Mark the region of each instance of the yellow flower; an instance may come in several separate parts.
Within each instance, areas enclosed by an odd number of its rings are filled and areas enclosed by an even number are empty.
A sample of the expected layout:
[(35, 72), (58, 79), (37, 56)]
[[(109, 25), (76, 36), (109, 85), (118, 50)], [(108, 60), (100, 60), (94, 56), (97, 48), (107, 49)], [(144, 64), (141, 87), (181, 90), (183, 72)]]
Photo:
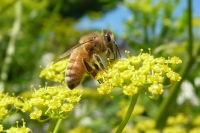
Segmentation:
[(160, 64), (164, 64), (165, 62), (165, 58), (163, 57), (158, 57), (160, 58), (155, 58), (155, 62)]
[(157, 73), (153, 74), (155, 75), (148, 75), (147, 78), (147, 82), (150, 84), (154, 84), (163, 83), (164, 81), (164, 77), (161, 76)]
[(67, 117), (66, 112), (67, 112), (71, 111), (76, 103), (80, 101), (82, 93), (82, 90), (77, 89), (71, 90), (70, 89), (63, 86), (55, 86), (53, 87), (48, 86), (44, 87), (40, 87), (37, 91), (35, 88), (31, 98), (29, 99), (25, 99), (24, 102), (25, 103), (21, 110), (24, 112), (26, 111), (30, 111), (31, 113), (30, 115), (31, 119), (35, 119), (40, 120), (41, 115), (42, 116), (46, 116), (50, 118), (54, 117), (55, 118), (63, 118)]
[[(147, 90), (153, 95), (159, 95), (163, 93), (163, 88), (165, 87), (163, 84), (164, 80), (166, 77), (170, 79), (171, 83), (175, 81), (180, 81), (181, 78), (178, 73), (174, 72), (175, 65), (176, 65), (182, 62), (178, 57), (174, 57), (166, 59), (162, 57), (156, 58), (149, 53), (142, 53), (143, 51), (142, 49), (141, 52), (138, 56), (130, 56), (130, 51), (125, 51), (128, 58), (124, 58), (110, 62), (109, 59), (106, 67), (106, 71), (100, 71), (95, 78), (101, 83), (97, 90), (101, 94), (109, 94), (113, 91), (115, 87), (119, 87), (123, 89), (122, 92), (126, 95), (131, 96), (139, 92), (140, 89), (149, 88), (145, 90)], [(67, 60), (60, 61), (42, 70), (40, 77), (45, 77), (52, 80), (62, 83), (64, 79), (64, 72), (69, 61), (69, 59)], [(50, 100), (44, 102), (47, 104), (51, 104), (50, 108), (54, 109), (60, 107), (62, 102), (59, 102), (59, 100), (52, 99), (51, 94), (45, 94), (46, 101), (48, 99)], [(68, 95), (69, 96), (65, 99), (69, 102), (74, 103), (79, 102), (80, 98), (76, 96), (72, 96)], [(58, 92), (54, 89), (47, 87), (51, 90), (49, 93), (57, 94)], [(59, 97), (62, 99), (66, 96), (59, 94)], [(169, 64), (171, 64), (173, 68), (170, 68)]]
[(166, 127), (163, 129), (163, 133), (187, 133), (185, 128), (183, 128), (180, 126), (169, 126), (171, 127)]
[(178, 57), (175, 56), (173, 57), (169, 60), (169, 63), (174, 64), (178, 64), (182, 63), (182, 59), (181, 61)]
[(133, 96), (133, 95), (138, 93), (138, 87), (133, 84), (128, 85), (130, 86), (124, 86), (123, 88), (123, 92), (124, 94), (129, 96)]
[(150, 92), (155, 95), (162, 94), (164, 90), (163, 89), (163, 85), (161, 84), (153, 84), (148, 88), (149, 92)]
[(63, 104), (63, 106), (61, 108), (62, 111), (67, 112), (71, 111), (74, 107), (74, 105), (69, 103), (67, 103)]
[(176, 81), (180, 81), (181, 79), (181, 78), (178, 73), (176, 73), (172, 71), (168, 72), (166, 75), (170, 80), (172, 82)]
[(186, 116), (180, 113), (181, 114), (175, 115), (177, 116), (172, 116), (168, 117), (167, 122), (168, 125), (174, 125), (175, 126), (181, 124), (187, 124), (188, 122), (188, 120)]
[(69, 133), (92, 133), (92, 130), (90, 128), (81, 126), (79, 126), (75, 127), (75, 128), (70, 130), (70, 131), (67, 132)]
[(193, 120), (192, 123), (197, 126), (200, 126), (200, 115), (196, 116)]
[(6, 94), (0, 92), (0, 120), (2, 120), (13, 111), (14, 111), (22, 107), (23, 105), (23, 104), (18, 97), (13, 96), (9, 96), (8, 93)]
[(39, 97), (37, 98), (31, 98), (29, 102), (30, 105), (35, 106), (39, 106), (43, 104), (44, 101), (45, 100)]
[(124, 71), (120, 74), (122, 79), (126, 82), (130, 82), (130, 78), (131, 78), (133, 74), (131, 70), (126, 70)]
[(199, 133), (200, 129), (200, 127), (194, 127), (196, 128), (192, 128), (189, 132), (190, 133)]
[[(118, 117), (123, 118), (125, 113), (127, 112), (129, 105), (127, 105), (127, 101), (125, 100), (123, 100), (120, 104), (121, 109), (119, 111), (118, 109), (117, 115)], [(140, 114), (144, 113), (145, 109), (144, 106), (140, 105), (141, 104), (136, 104), (131, 116), (133, 117), (137, 115), (142, 115)]]
[(106, 68), (107, 72), (99, 72), (96, 77), (97, 80), (101, 82), (101, 83), (98, 89), (97, 89), (100, 94), (110, 94), (114, 89), (114, 87), (119, 87), (123, 89), (122, 92), (126, 95), (131, 96), (137, 93), (142, 89), (147, 88), (148, 92), (149, 92), (155, 96), (159, 95), (163, 93), (163, 88), (165, 87), (163, 84), (166, 77), (170, 79), (171, 83), (175, 81), (180, 81), (181, 78), (178, 73), (176, 73), (170, 68), (169, 64), (177, 64), (181, 63), (181, 60), (177, 57), (166, 59), (162, 57), (156, 58), (152, 55), (148, 53), (142, 53), (137, 56), (130, 56), (130, 52), (129, 51), (125, 51), (128, 57), (129, 58), (125, 58), (117, 60), (113, 62), (109, 62), (107, 67)]
[(30, 118), (33, 119), (40, 119), (41, 115), (42, 115), (42, 111), (40, 110), (36, 110), (34, 111), (30, 114)]
[(137, 69), (138, 69), (141, 64), (141, 60), (140, 57), (134, 56), (133, 55), (130, 59), (132, 65)]
[(100, 84), (99, 88), (96, 90), (101, 94), (109, 94), (111, 91), (113, 87), (108, 83), (107, 85), (105, 81), (104, 84)]
[(61, 107), (61, 101), (60, 100), (50, 99), (52, 100), (47, 100), (45, 103), (49, 108), (55, 110), (53, 109), (57, 109)]
[(30, 129), (25, 126), (26, 122), (25, 124), (24, 119), (22, 119), (23, 123), (23, 126), (22, 127), (18, 127), (18, 121), (16, 121), (16, 125), (17, 123), (16, 127), (13, 127), (13, 126), (5, 131), (7, 132), (5, 133), (28, 133), (32, 132)]
[(46, 77), (44, 78), (49, 79), (53, 81), (62, 83), (64, 80), (65, 75), (64, 74), (66, 68), (69, 61), (69, 59), (65, 59), (67, 60), (62, 60), (54, 64), (49, 65), (45, 68), (43, 68), (43, 70), (41, 72), (39, 77)]
[(25, 99), (24, 98), (24, 103), (21, 109), (22, 112), (25, 112), (31, 109), (32, 107), (32, 105), (29, 100)]
[(5, 108), (0, 108), (0, 119), (4, 117), (8, 112), (9, 111)]
[(130, 63), (131, 62), (127, 59), (122, 59), (121, 61), (116, 63), (116, 64), (113, 65), (113, 67), (118, 69), (119, 71), (123, 71), (127, 69)]
[(156, 124), (154, 120), (150, 119), (145, 120), (141, 121), (140, 121), (136, 123), (135, 128), (141, 131), (145, 132), (149, 130), (153, 130), (154, 129), (155, 131), (155, 124)]
[(3, 131), (3, 126), (4, 125), (0, 124), (0, 132)]

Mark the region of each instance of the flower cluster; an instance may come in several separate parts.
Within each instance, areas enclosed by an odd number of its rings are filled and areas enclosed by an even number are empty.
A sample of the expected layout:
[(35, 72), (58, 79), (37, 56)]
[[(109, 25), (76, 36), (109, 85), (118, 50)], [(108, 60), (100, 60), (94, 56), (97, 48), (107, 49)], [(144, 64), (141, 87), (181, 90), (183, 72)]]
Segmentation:
[(24, 104), (17, 98), (19, 97), (11, 96), (7, 95), (9, 94), (0, 93), (0, 121), (2, 121), (5, 117), (11, 113), (22, 106)]
[[(111, 93), (114, 87), (119, 87), (123, 89), (123, 94), (131, 96), (148, 87), (148, 91), (146, 91), (154, 97), (158, 95), (163, 93), (164, 83), (165, 79), (169, 79), (171, 84), (175, 81), (180, 81), (181, 78), (178, 73), (174, 72), (173, 70), (175, 69), (176, 65), (182, 62), (178, 57), (174, 57), (166, 59), (162, 57), (156, 58), (154, 58), (151, 54), (147, 53), (142, 53), (141, 51), (141, 54), (137, 56), (130, 56), (130, 52), (126, 50), (127, 57), (129, 58), (124, 58), (113, 62), (109, 62), (109, 64), (106, 69), (107, 71), (100, 71), (96, 77), (97, 80), (101, 82), (101, 83), (98, 89), (97, 89), (100, 94), (107, 94)], [(171, 63), (171, 68), (170, 66)]]
[(168, 117), (167, 121), (167, 125), (172, 125), (185, 124), (185, 126), (188, 122), (187, 116), (183, 115), (185, 114), (179, 113), (181, 114), (177, 114), (177, 116), (172, 116)]
[(16, 127), (13, 127), (13, 126), (8, 129), (4, 131), (3, 129), (3, 125), (0, 125), (0, 132), (3, 131), (7, 133), (28, 133), (32, 132), (30, 129), (25, 126), (26, 124), (24, 121), (24, 119), (22, 119), (23, 123), (22, 127), (19, 127), (18, 124), (20, 122), (16, 121)]
[[(156, 124), (156, 123), (153, 119), (149, 118), (147, 118), (143, 120), (135, 120), (138, 122), (134, 122), (134, 126), (130, 125), (132, 124), (127, 124), (123, 131), (125, 133), (142, 133), (140, 132), (145, 133), (160, 133), (158, 129), (155, 128)], [(115, 133), (116, 131), (116, 129), (114, 128), (111, 133)]]
[(22, 109), (20, 109), (24, 112), (29, 111), (31, 112), (30, 117), (32, 119), (34, 119), (41, 120), (41, 116), (45, 116), (48, 118), (46, 119), (53, 118), (66, 118), (71, 110), (73, 109), (75, 104), (80, 101), (81, 93), (82, 95), (82, 90), (78, 90), (78, 89), (71, 90), (63, 86), (56, 86), (52, 87), (46, 86), (48, 87), (40, 87), (39, 90), (35, 90), (34, 86), (33, 89), (36, 91), (34, 91), (31, 98), (29, 99), (24, 99), (24, 105)]
[[(167, 122), (165, 126), (162, 131), (164, 133), (199, 133), (200, 129), (200, 115), (194, 116), (190, 114), (189, 116), (183, 113), (178, 113), (177, 115), (168, 117), (167, 120)], [(159, 133), (161, 132), (157, 129), (156, 128), (156, 121), (151, 118), (146, 117), (142, 119), (135, 119), (134, 124), (127, 124), (123, 131), (124, 132), (143, 133)], [(141, 112), (137, 117), (139, 117), (144, 112)], [(116, 129), (113, 129), (112, 133), (114, 133)], [(132, 126), (133, 125), (135, 126)], [(189, 125), (191, 126), (188, 126)]]
[(40, 76), (41, 77), (45, 77), (45, 78), (53, 81), (62, 83), (64, 80), (64, 76), (65, 78), (64, 73), (65, 75), (65, 70), (69, 61), (69, 59), (65, 59), (67, 60), (62, 60), (53, 64), (51, 64), (41, 71)]
[[(190, 114), (189, 116), (183, 113), (178, 113), (177, 115), (168, 117), (166, 126), (165, 127), (164, 126), (163, 133), (175, 132), (182, 133), (190, 132), (188, 133), (198, 133), (200, 130), (200, 117), (199, 115), (195, 116), (194, 116)], [(189, 125), (191, 126), (188, 126)]]

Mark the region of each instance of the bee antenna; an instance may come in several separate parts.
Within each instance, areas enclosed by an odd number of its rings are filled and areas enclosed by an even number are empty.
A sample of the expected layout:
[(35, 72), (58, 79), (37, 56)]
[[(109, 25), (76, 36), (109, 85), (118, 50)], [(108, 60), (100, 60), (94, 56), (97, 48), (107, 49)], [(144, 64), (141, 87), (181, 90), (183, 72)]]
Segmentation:
[(121, 55), (118, 47), (116, 42), (114, 42), (116, 49), (116, 59), (117, 57), (117, 53), (119, 53), (119, 57), (121, 58)]

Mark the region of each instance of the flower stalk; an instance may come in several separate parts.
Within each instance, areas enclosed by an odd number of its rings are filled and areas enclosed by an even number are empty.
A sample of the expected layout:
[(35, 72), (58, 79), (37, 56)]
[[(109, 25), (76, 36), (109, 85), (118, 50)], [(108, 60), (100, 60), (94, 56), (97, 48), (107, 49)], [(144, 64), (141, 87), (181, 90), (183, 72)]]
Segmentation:
[(57, 133), (60, 127), (63, 120), (64, 119), (58, 119), (58, 120), (55, 127), (53, 131), (53, 133)]
[(133, 95), (129, 106), (124, 118), (120, 124), (117, 130), (116, 129), (116, 133), (121, 133), (128, 122), (128, 120), (129, 120), (131, 116), (137, 101), (139, 93), (138, 93), (134, 95)]

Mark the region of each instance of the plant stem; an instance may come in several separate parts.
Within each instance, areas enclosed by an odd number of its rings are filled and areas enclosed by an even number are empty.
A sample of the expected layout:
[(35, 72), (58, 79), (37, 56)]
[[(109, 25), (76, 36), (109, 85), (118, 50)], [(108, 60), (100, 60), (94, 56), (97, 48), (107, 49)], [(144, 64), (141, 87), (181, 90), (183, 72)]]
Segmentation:
[(137, 101), (139, 93), (136, 94), (132, 96), (132, 100), (131, 101), (128, 109), (126, 114), (124, 118), (120, 124), (116, 132), (117, 133), (121, 133), (126, 125), (131, 116), (132, 113)]
[(58, 119), (58, 120), (55, 127), (53, 131), (53, 133), (57, 133), (63, 120), (64, 119)]
[(20, 30), (21, 21), (22, 9), (21, 4), (21, 0), (17, 0), (15, 3), (15, 20), (13, 24), (13, 26), (11, 32), (10, 38), (7, 49), (6, 54), (6, 56), (2, 64), (2, 68), (0, 78), (1, 79), (0, 82), (0, 92), (2, 92), (5, 86), (5, 81), (7, 80), (8, 76), (8, 72), (10, 68), (10, 64), (12, 63), (12, 57), (14, 54), (15, 50), (15, 46), (16, 40)]
[(183, 65), (182, 69), (180, 73), (181, 78), (182, 77), (181, 81), (177, 82), (174, 83), (171, 87), (169, 91), (168, 95), (164, 100), (161, 105), (156, 116), (155, 115), (156, 124), (156, 128), (160, 129), (161, 131), (162, 129), (165, 125), (166, 120), (171, 111), (174, 110), (173, 106), (175, 102), (178, 95), (178, 93), (180, 90), (180, 85), (184, 79), (186, 79), (187, 76), (190, 71), (191, 68), (194, 63), (194, 60), (187, 60), (189, 61), (185, 61)]
[(49, 127), (47, 133), (52, 133), (53, 130), (55, 126), (54, 126), (57, 120), (58, 119), (52, 119), (54, 118), (50, 119), (49, 123)]
[(182, 78), (180, 82), (178, 82), (174, 83), (170, 89), (168, 96), (168, 97), (165, 98), (161, 105), (155, 118), (156, 120), (156, 127), (161, 130), (162, 130), (165, 125), (166, 120), (168, 116), (173, 109), (173, 104), (174, 104), (180, 90), (180, 85), (184, 79), (186, 79), (189, 72), (195, 62), (195, 60), (192, 51), (193, 53), (193, 44), (192, 27), (192, 9), (191, 4), (192, 6), (192, 0), (188, 0), (188, 33), (189, 37), (188, 42), (188, 56), (187, 60), (185, 60), (181, 70), (180, 73), (180, 74)]

